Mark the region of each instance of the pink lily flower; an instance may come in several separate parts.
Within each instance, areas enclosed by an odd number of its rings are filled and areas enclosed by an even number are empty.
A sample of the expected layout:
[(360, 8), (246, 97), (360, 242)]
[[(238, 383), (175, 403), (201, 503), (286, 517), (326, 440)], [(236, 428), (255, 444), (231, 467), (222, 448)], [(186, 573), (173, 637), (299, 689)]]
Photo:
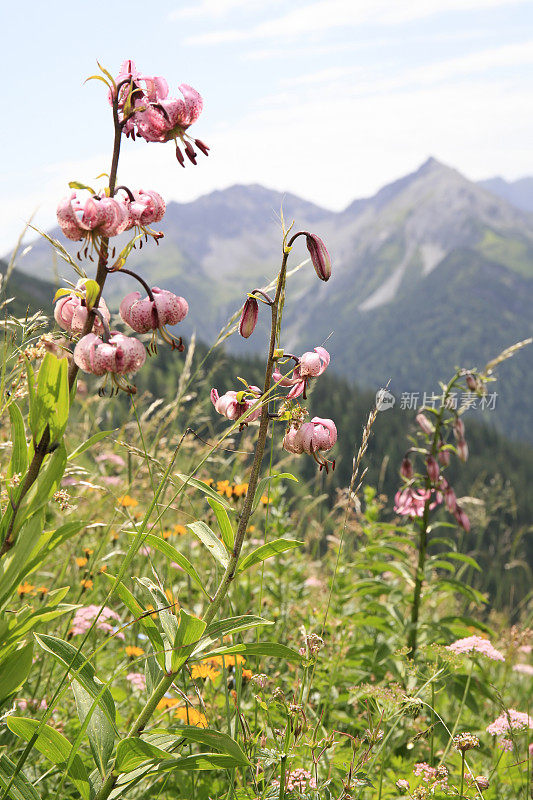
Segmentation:
[[(411, 487), (407, 488), (397, 492), (395, 498), (394, 511), (399, 515), (412, 517), (423, 517), (425, 506), (427, 501), (431, 496), (433, 492), (420, 489), (416, 490)], [(435, 500), (428, 506), (431, 511), (442, 501), (442, 495), (437, 492), (435, 496)]]
[(151, 288), (152, 298), (146, 297), (142, 299), (139, 291), (132, 292), (125, 296), (120, 305), (119, 312), (122, 319), (135, 331), (139, 333), (145, 333), (151, 330), (154, 331), (154, 336), (159, 332), (164, 340), (174, 348), (180, 348), (176, 341), (166, 330), (165, 325), (174, 325), (182, 321), (188, 313), (188, 302), (182, 297), (178, 296), (167, 290), (163, 290), (158, 287)]
[(330, 354), (322, 347), (316, 347), (313, 352), (305, 352), (300, 358), (290, 377), (284, 377), (277, 366), (273, 373), (273, 380), (281, 386), (286, 387), (292, 387), (287, 396), (290, 400), (296, 398), (303, 394), (303, 398), (306, 399), (306, 394), (307, 384), (310, 379), (321, 375), (326, 369), (330, 362)]
[(160, 221), (164, 216), (166, 209), (166, 204), (163, 198), (156, 192), (152, 190), (147, 191), (141, 190), (132, 193), (134, 198), (132, 201), (126, 200), (130, 216), (130, 224), (128, 228), (135, 226), (143, 227)]
[[(77, 335), (81, 334), (85, 326), (87, 320), (88, 314), (87, 308), (81, 298), (73, 293), (59, 298), (54, 309), (54, 317), (58, 325), (65, 330), (71, 335)], [(97, 309), (103, 316), (108, 324), (110, 320), (110, 312), (103, 298), (100, 298)], [(103, 329), (103, 325), (99, 316), (95, 315), (93, 324), (94, 330), (98, 333), (102, 333)], [(76, 290), (83, 291), (85, 287), (85, 283), (82, 279), (76, 286)]]
[(123, 232), (130, 226), (130, 215), (128, 205), (124, 202), (114, 198), (93, 196), (87, 193), (73, 191), (69, 196), (62, 199), (57, 208), (57, 218), (62, 231), (67, 238), (76, 241), (97, 236), (113, 237)]
[[(261, 394), (259, 387), (251, 385), (245, 390), (238, 392), (231, 390), (220, 396), (217, 389), (213, 388), (210, 395), (211, 399), (216, 411), (230, 420), (235, 420), (239, 419), (254, 406)], [(250, 422), (258, 419), (261, 414), (262, 407), (259, 406), (247, 416), (243, 424), (245, 425)]]
[(146, 358), (146, 352), (144, 346), (139, 340), (132, 337), (127, 337), (116, 331), (111, 331), (107, 342), (93, 333), (90, 333), (80, 339), (74, 350), (74, 361), (82, 371), (98, 376), (111, 375), (113, 381), (117, 387), (133, 394), (136, 389), (119, 377), (126, 374), (134, 374), (142, 367)]
[[(333, 420), (314, 417), (310, 422), (304, 423), (297, 427), (291, 426), (283, 438), (282, 447), (288, 452), (295, 454), (307, 453), (313, 456), (321, 468), (325, 467), (328, 472), (328, 461), (319, 456), (319, 451), (329, 451), (335, 444), (337, 440), (337, 430)], [(336, 464), (333, 460), (333, 470)]]

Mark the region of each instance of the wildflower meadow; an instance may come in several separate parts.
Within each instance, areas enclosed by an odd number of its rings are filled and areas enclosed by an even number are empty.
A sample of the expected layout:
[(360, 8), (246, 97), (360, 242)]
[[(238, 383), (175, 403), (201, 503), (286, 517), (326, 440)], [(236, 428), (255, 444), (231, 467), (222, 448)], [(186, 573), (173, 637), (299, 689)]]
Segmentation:
[[(73, 179), (57, 206), (58, 236), (42, 232), (60, 266), (61, 286), (40, 313), (15, 316), (9, 308), (9, 273), (18, 260), (16, 250), (4, 280), (3, 358), (0, 385), (2, 458), (0, 564), (0, 800), (105, 800), (109, 798), (209, 800), (384, 800), (388, 798), (518, 800), (533, 798), (533, 635), (530, 575), (517, 538), (504, 558), (520, 564), (520, 579), (504, 574), (502, 549), (489, 553), (479, 536), (481, 512), (500, 520), (509, 506), (493, 511), (462, 488), (472, 448), (467, 406), (452, 401), (458, 394), (480, 399), (495, 388), (500, 366), (529, 343), (519, 341), (484, 365), (461, 364), (437, 386), (441, 403), (419, 407), (392, 436), (378, 426), (386, 387), (366, 406), (354, 441), (342, 441), (340, 418), (350, 406), (346, 387), (335, 400), (327, 382), (333, 365), (327, 342), (309, 341), (306, 352), (288, 352), (283, 309), (299, 302), (294, 280), (326, 289), (335, 267), (323, 230), (306, 230), (280, 212), (279, 258), (266, 285), (251, 286), (213, 343), (179, 335), (193, 300), (152, 284), (148, 273), (130, 267), (130, 255), (166, 247), (159, 225), (167, 206), (156, 186), (141, 188), (120, 166), (121, 147), (143, 141), (168, 152), (168, 170), (209, 166), (209, 146), (200, 139), (203, 99), (193, 87), (142, 72), (128, 59), (116, 74), (101, 66), (95, 76), (110, 118), (109, 160), (93, 187)], [(380, 438), (384, 452), (390, 444), (394, 489), (386, 492), (369, 469), (369, 451)], [(240, 337), (243, 354), (250, 338), (264, 337), (262, 357), (225, 359), (228, 337)], [(116, 277), (131, 284), (119, 304), (107, 300)], [(321, 312), (316, 308), (298, 307), (302, 316)]]

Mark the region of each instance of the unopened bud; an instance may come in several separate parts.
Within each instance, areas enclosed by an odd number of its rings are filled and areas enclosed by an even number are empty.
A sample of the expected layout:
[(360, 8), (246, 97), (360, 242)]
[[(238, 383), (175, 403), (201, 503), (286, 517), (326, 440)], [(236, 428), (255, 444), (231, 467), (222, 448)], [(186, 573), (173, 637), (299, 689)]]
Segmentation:
[(464, 439), (465, 431), (464, 423), (458, 416), (454, 421), (453, 425), (453, 429), (456, 440)]
[(468, 783), (475, 784), (479, 790), (485, 790), (489, 788), (490, 784), (489, 779), (485, 776), (472, 776), (471, 774), (467, 774), (466, 779)]
[(439, 478), (440, 472), (438, 464), (436, 460), (433, 456), (428, 456), (426, 460), (426, 464), (427, 472), (429, 478), (432, 483), (437, 483)]
[(468, 445), (464, 439), (460, 439), (457, 443), (456, 447), (458, 456), (461, 461), (466, 462), (468, 458), (469, 451), (468, 450)]
[[(448, 450), (440, 449), (438, 455), (438, 459), (439, 461), (442, 466), (448, 466), (450, 462), (450, 451)], [(441, 448), (442, 444), (442, 442), (440, 446)]]
[(328, 281), (331, 275), (331, 259), (323, 241), (317, 235), (306, 233), (306, 244), (314, 267), (318, 277), (324, 281)]
[(455, 493), (451, 487), (448, 487), (444, 493), (445, 502), (447, 508), (450, 513), (455, 513), (457, 505), (456, 501), (456, 497)]
[(478, 383), (476, 379), (471, 373), (467, 373), (465, 377), (465, 379), (467, 386), (470, 390), (474, 392), (478, 390)]
[(400, 472), (401, 476), (409, 481), (413, 476), (414, 471), (412, 463), (406, 455), (403, 460), (401, 465)]
[(454, 516), (455, 516), (457, 522), (465, 531), (467, 534), (470, 530), (470, 522), (468, 517), (462, 508), (457, 504)]
[(243, 307), (239, 324), (239, 333), (244, 338), (249, 338), (253, 332), (257, 323), (258, 317), (258, 301), (253, 297), (248, 297)]
[(428, 435), (432, 434), (434, 432), (434, 428), (432, 424), (424, 414), (420, 412), (417, 414), (415, 419), (422, 431)]

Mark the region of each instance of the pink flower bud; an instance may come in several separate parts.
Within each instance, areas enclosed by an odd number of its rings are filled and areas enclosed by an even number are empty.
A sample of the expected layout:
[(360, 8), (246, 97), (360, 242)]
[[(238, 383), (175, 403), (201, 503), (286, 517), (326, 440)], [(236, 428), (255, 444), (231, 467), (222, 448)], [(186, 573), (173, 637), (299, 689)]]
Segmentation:
[(466, 383), (468, 388), (473, 392), (477, 391), (478, 389), (478, 384), (475, 377), (470, 373), (467, 373), (465, 377)]
[[(54, 317), (58, 325), (65, 330), (71, 335), (77, 335), (81, 334), (87, 321), (88, 313), (86, 306), (82, 304), (82, 299), (73, 293), (59, 298), (56, 303), (54, 310)], [(100, 298), (98, 308), (108, 324), (110, 320), (110, 313), (104, 299)], [(93, 327), (95, 331), (101, 333), (103, 329), (102, 323), (99, 317), (95, 315)], [(83, 292), (86, 283), (81, 279), (76, 286), (76, 290)]]
[[(438, 456), (439, 463), (443, 466), (448, 466), (450, 462), (450, 451), (443, 449), (439, 449)], [(442, 441), (439, 447), (443, 447)]]
[(465, 427), (463, 422), (461, 418), (456, 417), (453, 424), (453, 430), (456, 440), (464, 439), (465, 431)]
[(306, 233), (306, 242), (307, 248), (310, 254), (311, 260), (317, 275), (322, 281), (328, 281), (331, 275), (331, 259), (323, 241), (315, 234)]
[(401, 465), (400, 472), (401, 476), (407, 480), (410, 480), (413, 476), (414, 472), (412, 462), (406, 455), (403, 460)]
[(74, 350), (74, 360), (78, 367), (85, 372), (100, 376), (110, 372), (119, 375), (136, 373), (143, 366), (146, 356), (145, 348), (140, 341), (132, 337), (127, 337), (117, 331), (112, 331), (108, 342), (105, 342), (93, 332), (81, 338)]
[(437, 461), (433, 456), (429, 456), (426, 460), (426, 464), (427, 472), (429, 478), (432, 483), (437, 483), (439, 479), (440, 473), (439, 467)]
[(468, 517), (462, 508), (457, 504), (454, 514), (455, 518), (457, 522), (465, 531), (467, 534), (470, 530), (470, 522)]
[(254, 297), (248, 297), (243, 307), (239, 324), (239, 333), (244, 338), (249, 338), (253, 332), (256, 326), (258, 318), (258, 300)]
[(447, 508), (450, 513), (455, 513), (457, 505), (456, 501), (456, 497), (455, 493), (451, 487), (449, 487), (445, 490), (444, 495), (445, 503)]
[(461, 461), (465, 462), (467, 461), (469, 452), (467, 443), (465, 439), (461, 439), (456, 443), (457, 455)]
[(434, 430), (434, 426), (432, 424), (425, 415), (421, 411), (416, 415), (415, 419), (421, 429), (425, 434), (429, 435), (433, 434)]
[(129, 203), (129, 209), (131, 220), (130, 227), (134, 225), (143, 226), (149, 225), (158, 222), (163, 218), (166, 208), (166, 204), (162, 197), (156, 192), (152, 190), (147, 191), (141, 190), (133, 193), (134, 200)]

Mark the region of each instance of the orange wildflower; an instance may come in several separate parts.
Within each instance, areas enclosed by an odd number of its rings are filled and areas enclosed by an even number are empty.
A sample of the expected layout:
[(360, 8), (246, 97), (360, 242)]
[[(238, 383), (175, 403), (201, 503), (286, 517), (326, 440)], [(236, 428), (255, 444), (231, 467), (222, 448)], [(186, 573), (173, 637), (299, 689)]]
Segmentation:
[(17, 587), (17, 592), (20, 598), (22, 598), (27, 594), (31, 595), (35, 594), (35, 586), (26, 581), (22, 583)]
[(133, 658), (142, 656), (145, 652), (142, 648), (135, 646), (126, 646), (125, 651), (128, 657), (133, 659)]
[(157, 710), (166, 710), (175, 706), (180, 702), (178, 698), (163, 697), (159, 702), (156, 707)]
[(138, 501), (130, 496), (126, 494), (118, 499), (118, 503), (125, 508), (130, 507), (134, 508), (138, 505)]
[(260, 497), (260, 502), (265, 505), (269, 503), (270, 502), (270, 498), (268, 496), (264, 495)]
[(92, 589), (93, 587), (93, 580), (91, 579), (85, 579), (81, 581), (80, 580), (80, 585), (84, 590), (87, 589)]
[(207, 678), (214, 682), (216, 677), (220, 675), (220, 671), (213, 666), (206, 662), (201, 662), (200, 664), (196, 664), (192, 665), (191, 670), (191, 677), (194, 679), (203, 679)]
[(247, 669), (243, 669), (242, 672), (242, 676), (244, 680), (251, 680), (253, 674), (252, 670)]
[(170, 538), (173, 532), (170, 530), (163, 530), (162, 535), (162, 536), (165, 540)]
[(175, 717), (179, 719), (186, 724), (202, 728), (208, 728), (208, 723), (205, 715), (194, 708), (190, 706), (179, 706), (174, 713)]
[(232, 495), (232, 488), (228, 479), (223, 481), (217, 481), (217, 492), (223, 496), (225, 495), (230, 499)]
[(187, 533), (187, 528), (184, 526), (179, 524), (175, 524), (173, 530), (176, 535), (183, 535)]
[(233, 487), (233, 494), (235, 497), (239, 497), (245, 495), (248, 490), (248, 485), (247, 483), (244, 483), (240, 484), (235, 484)]
[(84, 557), (76, 557), (75, 560), (77, 567), (81, 569), (83, 567), (88, 563), (88, 559)]

